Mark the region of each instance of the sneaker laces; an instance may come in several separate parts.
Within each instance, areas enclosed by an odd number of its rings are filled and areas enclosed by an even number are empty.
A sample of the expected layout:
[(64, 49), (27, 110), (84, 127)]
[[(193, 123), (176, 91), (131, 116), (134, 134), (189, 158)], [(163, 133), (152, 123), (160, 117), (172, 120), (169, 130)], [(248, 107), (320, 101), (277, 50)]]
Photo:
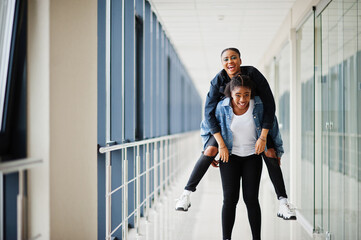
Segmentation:
[(285, 204), (288, 210), (293, 212), (297, 209), (296, 208), (293, 204), (287, 203)]
[(182, 200), (188, 195), (182, 194), (180, 197), (175, 199), (174, 201), (177, 201)]

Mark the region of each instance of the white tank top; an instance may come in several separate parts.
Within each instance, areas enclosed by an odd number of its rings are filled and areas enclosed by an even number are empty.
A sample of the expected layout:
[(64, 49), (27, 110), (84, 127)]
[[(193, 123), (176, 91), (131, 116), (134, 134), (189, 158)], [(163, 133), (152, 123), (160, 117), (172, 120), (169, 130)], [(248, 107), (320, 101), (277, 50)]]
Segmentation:
[(231, 124), (231, 129), (233, 137), (233, 141), (232, 154), (243, 157), (255, 154), (255, 146), (257, 139), (256, 128), (253, 117), (254, 102), (253, 98), (249, 103), (249, 107), (247, 112), (241, 115), (235, 115), (234, 113)]

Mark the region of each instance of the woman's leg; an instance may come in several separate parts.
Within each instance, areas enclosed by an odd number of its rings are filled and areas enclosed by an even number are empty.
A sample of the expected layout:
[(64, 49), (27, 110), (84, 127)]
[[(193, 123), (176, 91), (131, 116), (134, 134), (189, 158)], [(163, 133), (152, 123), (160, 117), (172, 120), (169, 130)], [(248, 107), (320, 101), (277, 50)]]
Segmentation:
[(212, 135), (207, 144), (206, 149), (202, 154), (196, 163), (191, 174), (186, 186), (185, 185), (185, 190), (188, 190), (193, 192), (196, 191), (196, 188), (206, 172), (213, 161), (218, 152), (218, 146), (216, 141), (214, 137)]
[(264, 161), (267, 167), (270, 178), (272, 182), (280, 204), (277, 216), (284, 219), (285, 220), (296, 220), (296, 214), (290, 203), (288, 201), (282, 171), (274, 149), (270, 148), (269, 148), (267, 152), (263, 153), (263, 155)]
[(240, 184), (240, 162), (235, 155), (231, 155), (228, 163), (220, 162), (220, 170), (222, 183), (223, 193), (222, 221), (222, 225), (223, 239), (231, 239), (232, 231), (234, 224), (236, 213), (236, 206), (238, 202), (239, 198)]
[(257, 240), (261, 239), (261, 211), (258, 199), (259, 189), (260, 180), (262, 171), (262, 159), (260, 155), (253, 155), (240, 160), (243, 162), (242, 173), (242, 182), (243, 198), (247, 208), (249, 223), (250, 223), (253, 239), (253, 240)]
[(269, 175), (277, 195), (277, 199), (278, 199), (282, 198), (280, 197), (287, 198), (287, 197), (283, 176), (282, 171), (279, 164), (278, 163), (278, 159), (276, 158), (267, 157), (264, 153), (263, 155), (264, 161), (267, 167)]
[(175, 209), (179, 211), (188, 211), (188, 209), (191, 205), (190, 198), (190, 193), (196, 191), (196, 188), (206, 172), (213, 161), (218, 152), (218, 145), (214, 137), (212, 135), (207, 143), (206, 149), (202, 154), (196, 163), (190, 176), (184, 191), (177, 201)]

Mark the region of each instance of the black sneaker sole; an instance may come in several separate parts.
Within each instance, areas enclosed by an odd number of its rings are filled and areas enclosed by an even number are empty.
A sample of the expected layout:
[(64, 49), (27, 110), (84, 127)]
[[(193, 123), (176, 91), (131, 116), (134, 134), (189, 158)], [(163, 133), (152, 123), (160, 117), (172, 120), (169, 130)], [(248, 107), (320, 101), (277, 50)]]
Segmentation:
[(291, 216), (293, 217), (287, 218), (283, 217), (283, 215), (279, 214), (277, 214), (277, 217), (281, 218), (285, 220), (297, 220), (296, 216)]
[(191, 206), (190, 204), (187, 209), (182, 208), (184, 207), (177, 208), (174, 210), (178, 211), (182, 211), (187, 212), (188, 210)]

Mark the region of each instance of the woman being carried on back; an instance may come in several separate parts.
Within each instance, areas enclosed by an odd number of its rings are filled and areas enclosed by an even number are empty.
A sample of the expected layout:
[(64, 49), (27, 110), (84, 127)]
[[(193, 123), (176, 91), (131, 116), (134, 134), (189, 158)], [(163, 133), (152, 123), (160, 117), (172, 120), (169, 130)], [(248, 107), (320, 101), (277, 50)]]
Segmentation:
[[(232, 232), (235, 219), (236, 207), (239, 199), (240, 185), (242, 179), (242, 187), (243, 199), (247, 208), (248, 216), (253, 238), (255, 240), (261, 239), (261, 211), (258, 199), (260, 181), (262, 169), (262, 159), (261, 155), (256, 154), (255, 145), (261, 134), (261, 128), (263, 116), (263, 106), (262, 102), (258, 96), (253, 99), (253, 95), (254, 83), (245, 75), (235, 75), (227, 85), (224, 92), (226, 98), (219, 102), (216, 109), (215, 115), (221, 129), (221, 136), (216, 139), (220, 147), (220, 169), (223, 192), (222, 225), (223, 239), (231, 239)], [(278, 127), (277, 119), (275, 118), (268, 134), (274, 143), (275, 151), (280, 158), (283, 153), (283, 149), (281, 136)], [(206, 120), (201, 123), (201, 133), (203, 141), (206, 145), (212, 135)], [(228, 150), (230, 154), (228, 159), (224, 153)]]
[[(296, 219), (295, 213), (288, 203), (284, 182), (280, 165), (280, 160), (274, 149), (274, 144), (272, 140), (268, 135), (268, 131), (272, 127), (275, 116), (275, 105), (273, 96), (271, 90), (267, 81), (261, 73), (255, 68), (251, 66), (241, 66), (242, 63), (239, 50), (235, 48), (227, 48), (222, 51), (221, 56), (221, 61), (223, 66), (223, 70), (219, 72), (211, 82), (211, 86), (206, 98), (205, 111), (205, 121), (210, 130), (211, 135), (204, 149), (193, 170), (183, 193), (178, 200), (176, 204), (176, 210), (187, 211), (190, 206), (190, 194), (195, 191), (197, 186), (211, 164), (216, 167), (218, 163), (213, 159), (219, 151), (220, 159), (228, 160), (229, 152), (221, 138), (221, 130), (215, 115), (217, 103), (224, 98), (224, 91), (226, 84), (230, 82), (231, 78), (239, 74), (248, 76), (254, 84), (254, 95), (259, 96), (262, 101), (264, 106), (262, 124), (260, 125), (261, 133), (254, 146), (256, 154), (262, 154), (278, 198), (280, 202), (280, 206), (277, 215), (285, 220)], [(264, 152), (267, 143), (268, 151)]]

